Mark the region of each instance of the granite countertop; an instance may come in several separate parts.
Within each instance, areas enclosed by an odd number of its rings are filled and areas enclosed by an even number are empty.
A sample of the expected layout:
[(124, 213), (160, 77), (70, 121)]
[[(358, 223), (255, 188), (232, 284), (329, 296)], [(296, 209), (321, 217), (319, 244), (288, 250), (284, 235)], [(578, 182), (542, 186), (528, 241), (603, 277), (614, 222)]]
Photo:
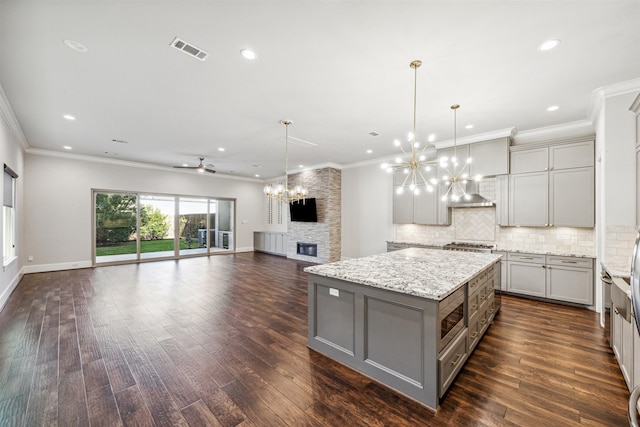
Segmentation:
[(605, 261), (601, 263), (602, 268), (608, 272), (611, 277), (630, 278), (630, 273), (631, 269), (629, 265), (625, 264), (619, 264)]
[(435, 300), (442, 300), (464, 284), (479, 272), (499, 260), (501, 255), (497, 254), (454, 251), (445, 251), (437, 249), (411, 248), (402, 250), (304, 268), (304, 272), (337, 279)]

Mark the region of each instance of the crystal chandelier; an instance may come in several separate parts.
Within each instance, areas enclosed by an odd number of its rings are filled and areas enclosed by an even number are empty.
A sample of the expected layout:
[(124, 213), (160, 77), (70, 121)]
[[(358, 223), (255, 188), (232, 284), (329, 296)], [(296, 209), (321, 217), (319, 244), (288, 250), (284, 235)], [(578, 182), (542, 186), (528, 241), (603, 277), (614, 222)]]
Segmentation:
[(442, 201), (451, 201), (456, 202), (462, 199), (467, 200), (471, 200), (471, 195), (466, 192), (466, 183), (471, 179), (478, 181), (482, 178), (479, 174), (474, 177), (469, 177), (469, 168), (472, 161), (472, 157), (467, 157), (461, 167), (457, 154), (457, 110), (460, 106), (456, 104), (451, 106), (454, 117), (454, 152), (451, 158), (444, 156), (438, 160), (440, 170), (443, 174), (441, 178), (447, 188), (445, 193), (442, 197)]
[(405, 149), (403, 143), (399, 140), (394, 140), (394, 145), (400, 148), (403, 154), (402, 158), (398, 156), (392, 164), (385, 163), (380, 166), (390, 173), (397, 171), (403, 171), (405, 175), (403, 182), (396, 190), (397, 194), (401, 194), (407, 189), (414, 194), (418, 195), (422, 186), (429, 192), (434, 191), (434, 187), (438, 182), (436, 178), (432, 178), (428, 180), (425, 176), (426, 172), (430, 172), (436, 163), (435, 160), (427, 160), (428, 157), (435, 157), (435, 146), (427, 142), (422, 146), (416, 139), (416, 111), (417, 89), (417, 70), (423, 63), (419, 60), (415, 60), (410, 63), (410, 67), (414, 70), (414, 91), (413, 114), (413, 132), (409, 133), (408, 137), (409, 149)]
[(304, 201), (308, 193), (306, 189), (299, 185), (295, 186), (292, 190), (288, 189), (288, 177), (287, 173), (288, 167), (288, 126), (294, 123), (290, 120), (282, 120), (279, 122), (285, 126), (285, 181), (284, 185), (281, 183), (275, 186), (268, 184), (264, 187), (263, 191), (269, 200), (280, 202), (295, 202)]

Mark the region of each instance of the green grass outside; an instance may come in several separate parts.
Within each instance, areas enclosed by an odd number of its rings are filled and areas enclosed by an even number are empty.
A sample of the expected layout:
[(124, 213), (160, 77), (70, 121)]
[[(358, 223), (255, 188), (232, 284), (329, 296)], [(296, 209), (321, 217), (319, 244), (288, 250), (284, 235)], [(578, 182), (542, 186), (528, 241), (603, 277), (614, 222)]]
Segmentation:
[[(136, 241), (131, 241), (115, 246), (96, 247), (96, 256), (103, 256), (127, 254), (136, 254)], [(145, 240), (141, 241), (141, 253), (156, 252), (169, 251), (173, 251), (174, 247), (174, 239), (163, 239), (161, 240)], [(180, 240), (180, 250), (186, 249), (190, 249), (185, 240)], [(191, 244), (191, 249), (194, 249), (198, 247), (197, 242)]]

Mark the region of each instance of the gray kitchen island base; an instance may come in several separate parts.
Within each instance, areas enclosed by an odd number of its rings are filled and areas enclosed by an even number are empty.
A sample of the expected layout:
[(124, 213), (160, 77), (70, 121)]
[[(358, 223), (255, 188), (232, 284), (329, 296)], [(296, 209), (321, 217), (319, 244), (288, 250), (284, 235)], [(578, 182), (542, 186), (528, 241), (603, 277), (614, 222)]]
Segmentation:
[[(499, 270), (499, 262), (493, 262), (460, 286), (450, 295), (442, 299), (432, 299), (316, 274), (309, 272), (308, 291), (308, 346), (321, 353), (434, 410), (438, 409), (440, 399), (449, 387), (495, 315), (492, 296), (493, 290), (494, 267)], [(464, 321), (459, 320), (459, 328), (454, 330), (450, 339), (443, 343), (442, 332), (446, 327), (441, 312), (450, 300), (463, 301)], [(470, 298), (476, 307), (468, 307)]]

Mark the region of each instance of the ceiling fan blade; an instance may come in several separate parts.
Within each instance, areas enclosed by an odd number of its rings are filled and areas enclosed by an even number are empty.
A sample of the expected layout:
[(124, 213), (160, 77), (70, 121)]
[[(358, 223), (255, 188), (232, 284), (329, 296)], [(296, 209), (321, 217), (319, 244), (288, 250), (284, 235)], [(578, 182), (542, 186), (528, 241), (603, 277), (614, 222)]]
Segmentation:
[(177, 168), (192, 169), (196, 169), (199, 167), (185, 166), (173, 166), (173, 168)]
[[(298, 142), (301, 143), (302, 143), (316, 147), (318, 146), (318, 144), (298, 138), (291, 136), (288, 137), (288, 138)], [(295, 142), (292, 143), (296, 144)]]
[(211, 169), (205, 169), (207, 168), (203, 169), (207, 172), (212, 173), (216, 173), (216, 171)]

